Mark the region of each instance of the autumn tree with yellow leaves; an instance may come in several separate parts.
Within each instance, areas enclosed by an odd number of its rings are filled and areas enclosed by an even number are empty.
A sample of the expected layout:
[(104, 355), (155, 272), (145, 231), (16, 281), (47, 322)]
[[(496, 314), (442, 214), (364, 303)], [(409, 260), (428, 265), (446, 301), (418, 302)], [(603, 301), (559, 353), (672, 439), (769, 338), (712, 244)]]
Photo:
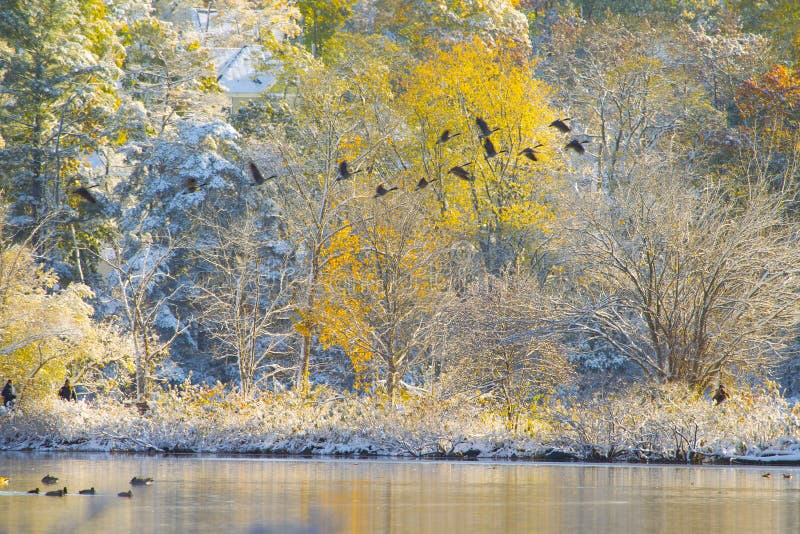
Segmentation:
[[(548, 125), (558, 114), (548, 104), (549, 88), (532, 77), (532, 64), (477, 39), (440, 50), (430, 59), (416, 60), (400, 46), (382, 37), (348, 34), (329, 41), (324, 63), (297, 51), (286, 72), (296, 96), (258, 152), (269, 157), (280, 176), (272, 185), (300, 254), (302, 279), (296, 289), (297, 329), (302, 336), (297, 384), (308, 387), (311, 352), (316, 339), (326, 346), (343, 347), (361, 380), (394, 395), (407, 374), (420, 372), (419, 359), (429, 355), (435, 340), (439, 305), (467, 282), (462, 278), (535, 269), (556, 211), (561, 138)], [(478, 130), (478, 117), (497, 130), (487, 137)], [(447, 171), (467, 162), (468, 180)], [(377, 185), (400, 189), (385, 195), (376, 195)], [(440, 139), (446, 128), (454, 134), (452, 139)], [(345, 161), (352, 175), (344, 175), (340, 166)]]
[(449, 283), (440, 264), (445, 257), (431, 230), (428, 218), (408, 191), (396, 191), (380, 197), (362, 199), (350, 209), (356, 217), (348, 231), (344, 232), (323, 251), (329, 261), (325, 268), (327, 282), (323, 291), (324, 326), (320, 340), (327, 345), (338, 344), (350, 355), (360, 385), (383, 391), (391, 399), (404, 388), (403, 378), (419, 364), (422, 369), (430, 366), (432, 352), (440, 338), (445, 304), (450, 300)]
[[(439, 51), (430, 60), (422, 61), (411, 70), (403, 100), (413, 137), (406, 148), (413, 153), (412, 167), (414, 175), (425, 179), (431, 186), (422, 193), (430, 196), (430, 209), (440, 211), (440, 224), (449, 234), (451, 240), (463, 242), (478, 249), (483, 269), (488, 272), (499, 273), (526, 268), (536, 261), (539, 247), (556, 213), (557, 176), (563, 167), (560, 156), (561, 140), (548, 125), (559, 115), (549, 104), (550, 87), (532, 77), (533, 63), (509, 56), (500, 49), (488, 46), (477, 38)], [(495, 132), (488, 136), (482, 135), (475, 123), (480, 118)], [(450, 169), (461, 166), (469, 176), (458, 178)], [(453, 138), (445, 141), (440, 138), (446, 129)], [(531, 159), (520, 152), (531, 148)]]

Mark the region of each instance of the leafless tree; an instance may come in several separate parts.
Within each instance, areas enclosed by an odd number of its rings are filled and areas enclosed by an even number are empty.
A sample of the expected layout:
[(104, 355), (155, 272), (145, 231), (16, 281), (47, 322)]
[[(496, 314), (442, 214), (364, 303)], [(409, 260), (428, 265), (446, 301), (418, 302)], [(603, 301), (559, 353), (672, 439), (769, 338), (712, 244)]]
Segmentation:
[(205, 325), (216, 344), (216, 357), (234, 360), (237, 366), (242, 394), (250, 395), (262, 380), (281, 373), (291, 373), (295, 367), (284, 363), (292, 348), (291, 341), (296, 334), (290, 321), (292, 312), (293, 269), (287, 256), (275, 252), (275, 247), (280, 248), (280, 241), (265, 242), (253, 213), (235, 223), (221, 219), (204, 222), (206, 233), (205, 240), (208, 245), (198, 250), (198, 260), (207, 266), (206, 273), (198, 284), (200, 294), (197, 300), (199, 320)]
[(170, 259), (179, 245), (169, 234), (157, 240), (147, 233), (138, 237), (140, 241), (137, 253), (125, 259), (121, 245), (117, 246), (113, 256), (108, 255), (104, 259), (111, 268), (111, 284), (114, 290), (114, 297), (118, 305), (118, 314), (127, 325), (133, 338), (137, 401), (146, 400), (149, 396), (150, 385), (155, 367), (166, 355), (170, 346), (187, 330), (191, 323), (182, 321), (178, 313), (178, 307), (172, 305), (183, 288), (183, 284), (165, 284), (165, 280), (173, 278), (168, 268)]
[(472, 391), (489, 396), (499, 403), (511, 428), (516, 428), (525, 406), (533, 402), (536, 395), (545, 394), (570, 381), (573, 373), (566, 351), (559, 342), (557, 328), (559, 312), (552, 304), (553, 300), (543, 293), (539, 282), (533, 278), (509, 275), (503, 278), (492, 278), (485, 282), (472, 284), (459, 302), (451, 309), (453, 318), (448, 327), (448, 336), (440, 383), (441, 393), (445, 396), (459, 392)]
[(797, 256), (800, 236), (799, 227), (784, 214), (784, 197), (769, 193), (763, 184), (753, 184), (749, 190), (729, 191), (710, 182), (699, 189), (686, 183), (684, 176), (665, 163), (651, 163), (629, 184), (620, 186), (612, 198), (599, 195), (582, 197), (574, 229), (574, 254), (580, 266), (573, 274), (574, 292), (586, 304), (573, 325), (588, 336), (604, 340), (654, 378), (663, 381), (683, 380), (701, 387), (722, 376), (748, 371), (760, 371), (777, 359), (800, 318)]
[(687, 26), (652, 23), (647, 19), (625, 23), (615, 17), (599, 22), (586, 22), (574, 19), (564, 19), (554, 26), (552, 39), (547, 46), (548, 60), (540, 68), (542, 76), (561, 90), (563, 103), (573, 113), (573, 130), (591, 137), (584, 165), (594, 164), (594, 171), (585, 170), (606, 190), (612, 190), (617, 183), (631, 180), (646, 155), (664, 149), (664, 145), (682, 144), (684, 148), (684, 164), (688, 168), (706, 165), (717, 139), (724, 145), (728, 137), (725, 113), (733, 106), (734, 87), (749, 75), (756, 73), (765, 57), (766, 40), (727, 28), (724, 34), (712, 36), (701, 30), (694, 31)]

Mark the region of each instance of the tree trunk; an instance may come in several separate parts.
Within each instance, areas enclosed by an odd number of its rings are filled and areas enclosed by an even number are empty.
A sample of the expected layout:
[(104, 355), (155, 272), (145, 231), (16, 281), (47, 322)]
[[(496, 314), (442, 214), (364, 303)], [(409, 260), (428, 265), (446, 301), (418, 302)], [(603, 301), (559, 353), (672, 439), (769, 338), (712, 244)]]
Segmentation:
[(394, 405), (395, 399), (395, 393), (397, 388), (398, 382), (398, 372), (393, 360), (390, 360), (389, 363), (386, 384), (387, 395), (390, 399), (391, 405)]

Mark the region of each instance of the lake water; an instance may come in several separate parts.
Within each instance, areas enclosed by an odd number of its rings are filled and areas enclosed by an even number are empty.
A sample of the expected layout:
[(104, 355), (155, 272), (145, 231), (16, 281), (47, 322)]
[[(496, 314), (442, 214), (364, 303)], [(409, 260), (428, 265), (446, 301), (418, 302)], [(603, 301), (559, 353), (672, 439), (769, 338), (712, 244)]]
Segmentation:
[[(0, 476), (10, 477), (9, 485), (0, 487), (0, 533), (271, 533), (433, 533), (437, 534), (559, 532), (578, 533), (621, 533), (800, 532), (800, 468), (696, 467), (565, 464), (517, 462), (481, 462), (284, 459), (252, 457), (166, 456), (0, 452)], [(132, 476), (154, 477), (153, 486), (132, 488), (133, 499), (119, 498), (116, 493), (127, 490)], [(53, 489), (66, 485), (70, 494), (62, 498), (25, 494), (30, 488)], [(40, 479), (47, 473), (61, 478), (56, 486), (45, 486)], [(78, 490), (95, 486), (95, 496), (76, 495)], [(782, 473), (794, 474), (789, 480)]]

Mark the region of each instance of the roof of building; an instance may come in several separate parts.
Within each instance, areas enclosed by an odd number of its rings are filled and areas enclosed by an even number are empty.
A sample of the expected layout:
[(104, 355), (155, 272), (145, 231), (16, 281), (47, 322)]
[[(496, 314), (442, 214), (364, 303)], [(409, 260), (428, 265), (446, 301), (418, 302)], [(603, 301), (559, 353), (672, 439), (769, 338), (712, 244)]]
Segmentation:
[(256, 45), (247, 45), (239, 48), (228, 48), (212, 49), (217, 75), (217, 81), (226, 92), (233, 95), (240, 94), (257, 94), (265, 92), (276, 82), (276, 76), (272, 73), (263, 71), (263, 65), (268, 62), (271, 56), (263, 47)]

